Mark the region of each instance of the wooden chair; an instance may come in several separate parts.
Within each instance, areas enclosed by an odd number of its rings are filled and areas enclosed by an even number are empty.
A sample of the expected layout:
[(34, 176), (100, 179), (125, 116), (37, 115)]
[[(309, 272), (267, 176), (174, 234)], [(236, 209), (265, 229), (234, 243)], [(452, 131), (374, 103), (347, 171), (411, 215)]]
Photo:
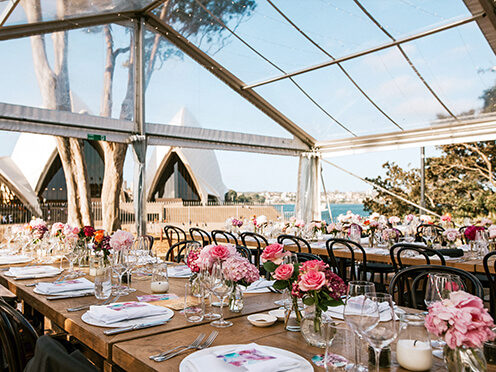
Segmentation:
[(189, 229), (189, 234), (190, 232), (191, 239), (201, 242), (202, 246), (204, 247), (211, 244), (212, 240), (209, 233), (201, 228), (193, 227)]
[[(251, 232), (243, 232), (240, 236), (243, 246), (248, 248), (250, 250), (252, 258), (254, 262), (253, 262), (258, 268), (262, 268), (260, 260), (261, 255), (264, 248), (269, 245), (268, 240), (262, 235), (257, 233)], [(257, 246), (252, 246), (254, 242)]]
[[(293, 235), (284, 234), (277, 236), (277, 241), (279, 244), (286, 245), (294, 245), (298, 248), (298, 252), (302, 253), (302, 248), (305, 248), (307, 251), (307, 253), (312, 253), (310, 243), (304, 239)], [(291, 243), (284, 243), (288, 241)]]
[(248, 261), (252, 262), (252, 255), (251, 250), (244, 246), (236, 246), (236, 249), (239, 254), (243, 257), (247, 259)]
[(178, 227), (171, 225), (165, 225), (163, 229), (170, 248), (174, 243), (174, 235), (175, 237), (175, 242), (177, 242), (187, 240), (187, 236), (185, 231), (182, 229)]
[(146, 234), (142, 237), (146, 240), (147, 248), (151, 253), (154, 243), (154, 237), (150, 235), (146, 235)]
[(178, 263), (182, 261), (183, 259), (182, 254), (186, 248), (186, 246), (190, 243), (198, 243), (197, 241), (191, 240), (186, 240), (175, 243), (171, 246), (167, 252), (165, 258), (166, 261), (176, 262)]
[[(489, 294), (490, 312), (493, 319), (496, 319), (496, 276), (495, 278), (496, 272), (496, 260), (493, 260), (491, 264), (489, 262), (492, 256), (496, 256), (496, 251), (492, 251), (485, 255), (483, 259), (483, 265), (485, 274), (487, 278), (489, 290)], [(492, 267), (493, 268), (493, 272), (489, 269)]]
[(405, 268), (397, 272), (390, 282), (389, 288), (389, 292), (393, 297), (399, 306), (405, 306), (423, 310), (427, 310), (424, 302), (425, 292), (427, 282), (426, 279), (429, 274), (440, 273), (454, 274), (460, 277), (465, 286), (465, 290), (483, 299), (483, 287), (479, 280), (472, 274), (466, 271), (454, 267), (435, 265), (419, 265)]
[[(352, 240), (337, 238), (331, 238), (326, 241), (326, 246), (329, 258), (329, 264), (345, 282), (356, 280), (366, 280), (367, 264), (367, 257), (364, 248), (359, 244)], [(339, 248), (344, 247), (349, 250), (351, 257), (345, 260), (337, 258), (334, 253), (334, 249)], [(355, 257), (355, 251), (359, 251), (362, 255), (362, 259), (361, 268)], [(350, 273), (348, 277), (348, 272)]]
[(26, 366), (28, 361), (34, 354), (35, 346), (38, 336), (35, 330), (27, 320), (18, 311), (8, 304), (2, 299), (0, 299), (0, 344), (1, 354), (0, 358), (2, 365), (4, 371), (14, 372), (23, 371)]
[(402, 254), (409, 252), (413, 252), (417, 253), (422, 256), (425, 260), (425, 264), (429, 265), (431, 262), (430, 256), (437, 256), (439, 259), (440, 265), (445, 266), (446, 264), (444, 256), (439, 252), (433, 249), (415, 244), (403, 243), (397, 243), (391, 247), (390, 252), (390, 256), (395, 272), (397, 272), (407, 266), (402, 261)]
[[(227, 231), (223, 230), (213, 230), (211, 233), (212, 238), (213, 242), (217, 245), (220, 243), (229, 243), (235, 246), (239, 245), (238, 241), (235, 235)], [(223, 241), (217, 240), (221, 237), (223, 237), (225, 241)]]

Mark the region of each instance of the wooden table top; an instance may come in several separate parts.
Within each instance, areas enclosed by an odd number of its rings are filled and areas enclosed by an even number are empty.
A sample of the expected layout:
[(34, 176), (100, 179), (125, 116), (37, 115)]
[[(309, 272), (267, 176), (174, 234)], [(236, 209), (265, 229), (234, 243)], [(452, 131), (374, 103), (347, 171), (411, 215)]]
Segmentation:
[[(75, 312), (68, 312), (67, 308), (95, 302), (101, 302), (92, 297), (85, 297), (60, 300), (47, 300), (46, 296), (37, 294), (33, 292), (34, 287), (25, 287), (26, 284), (35, 282), (35, 280), (20, 280), (16, 281), (12, 278), (5, 276), (3, 272), (0, 276), (0, 283), (8, 288), (21, 299), (87, 346), (109, 361), (111, 357), (112, 345), (115, 343), (193, 326), (194, 324), (186, 321), (184, 316), (175, 311), (172, 320), (165, 325), (109, 336), (104, 335), (103, 331), (108, 328), (93, 326), (85, 323), (81, 320), (81, 316), (86, 310)], [(245, 294), (245, 305), (241, 313), (233, 313), (224, 307), (224, 317), (228, 319), (277, 308), (273, 301), (280, 299), (282, 295), (271, 293), (262, 293), (260, 294)], [(137, 296), (150, 294), (150, 280), (137, 280), (132, 282), (131, 287), (138, 290), (127, 296), (120, 297), (118, 301), (137, 301)], [(177, 294), (180, 298), (184, 296), (184, 286), (188, 279), (170, 278), (170, 286), (169, 293)], [(53, 281), (55, 278), (44, 278), (43, 281)], [(93, 282), (93, 277), (87, 275), (86, 277)]]

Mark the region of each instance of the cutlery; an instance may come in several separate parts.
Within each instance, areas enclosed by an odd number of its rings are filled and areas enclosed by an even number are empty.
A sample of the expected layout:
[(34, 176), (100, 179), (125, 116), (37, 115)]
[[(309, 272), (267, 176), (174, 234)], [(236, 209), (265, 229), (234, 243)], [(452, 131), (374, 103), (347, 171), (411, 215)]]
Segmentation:
[[(69, 275), (61, 275), (61, 276), (51, 283), (58, 283), (64, 281), (67, 277)], [(27, 287), (31, 287), (35, 286), (40, 282), (34, 282), (36, 283), (31, 283), (24, 285)], [(36, 278), (44, 278), (45, 276), (37, 276)], [(49, 277), (50, 276), (46, 276), (47, 277)], [(25, 278), (20, 278), (23, 279)], [(16, 278), (15, 280), (17, 280)]]
[(138, 324), (131, 326), (118, 328), (104, 331), (103, 333), (106, 335), (113, 335), (130, 331), (148, 328), (165, 324), (171, 319), (165, 319), (167, 320), (163, 320), (152, 322)]
[(78, 307), (68, 308), (67, 309), (68, 312), (74, 312), (86, 309), (90, 307), (91, 306), (106, 305), (111, 304), (117, 301), (120, 296), (118, 294), (113, 300), (111, 296), (102, 303), (101, 304), (97, 302), (92, 303), (79, 306)]
[(173, 353), (166, 355), (162, 357), (154, 358), (153, 360), (157, 362), (159, 362), (167, 360), (172, 358), (189, 349), (194, 349), (201, 350), (209, 347), (213, 342), (217, 336), (218, 335), (218, 331), (213, 331), (203, 343), (195, 348), (196, 347), (189, 347), (185, 349), (177, 351)]
[(92, 296), (94, 295), (94, 291), (90, 291), (92, 292), (85, 292), (77, 294), (65, 295), (56, 295), (47, 297), (47, 300), (54, 300), (65, 299), (83, 297)]
[(182, 349), (190, 347), (192, 347), (196, 348), (201, 342), (205, 336), (205, 334), (199, 334), (198, 336), (190, 345), (186, 345), (178, 346), (174, 348), (149, 357), (151, 359), (162, 357), (175, 351), (175, 350)]
[(281, 294), (284, 292), (282, 291), (272, 287), (267, 287), (271, 292)]

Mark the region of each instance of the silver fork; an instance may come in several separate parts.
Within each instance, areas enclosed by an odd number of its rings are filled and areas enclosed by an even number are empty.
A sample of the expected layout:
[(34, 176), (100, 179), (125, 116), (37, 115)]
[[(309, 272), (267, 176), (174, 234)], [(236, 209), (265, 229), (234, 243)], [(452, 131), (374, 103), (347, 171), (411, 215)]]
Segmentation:
[(189, 349), (194, 349), (201, 350), (209, 347), (213, 342), (217, 336), (218, 335), (218, 331), (213, 331), (205, 341), (200, 345), (195, 348), (190, 348), (181, 350), (171, 354), (169, 354), (165, 356), (157, 358), (154, 358), (155, 361), (159, 362), (167, 360), (172, 358)]
[(189, 348), (196, 348), (201, 342), (205, 336), (206, 335), (201, 333), (198, 336), (190, 345), (186, 345), (178, 346), (174, 348), (158, 354), (156, 355), (151, 356), (148, 358), (155, 360), (158, 358), (160, 358), (168, 355), (179, 349), (183, 349), (186, 350)]

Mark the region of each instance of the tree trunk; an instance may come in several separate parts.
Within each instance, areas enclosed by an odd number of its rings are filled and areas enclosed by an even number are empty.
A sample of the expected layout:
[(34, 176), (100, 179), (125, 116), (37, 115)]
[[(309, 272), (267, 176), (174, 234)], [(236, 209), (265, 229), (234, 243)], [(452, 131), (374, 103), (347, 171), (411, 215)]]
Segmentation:
[[(63, 32), (57, 32), (52, 34), (54, 54), (54, 70), (51, 69), (47, 58), (44, 35), (37, 35), (30, 37), (31, 41), (35, 71), (42, 96), (43, 107), (50, 109), (64, 111), (72, 111), (69, 76), (68, 71), (67, 42), (67, 34)], [(59, 154), (66, 178), (68, 211), (68, 224), (79, 226), (92, 223), (90, 204), (90, 196), (88, 186), (88, 180), (83, 150), (82, 141), (76, 139), (61, 137), (55, 137)], [(42, 21), (40, 0), (26, 0), (23, 4), (29, 23)], [(58, 0), (57, 5), (57, 13), (63, 15), (65, 11), (66, 0)]]

